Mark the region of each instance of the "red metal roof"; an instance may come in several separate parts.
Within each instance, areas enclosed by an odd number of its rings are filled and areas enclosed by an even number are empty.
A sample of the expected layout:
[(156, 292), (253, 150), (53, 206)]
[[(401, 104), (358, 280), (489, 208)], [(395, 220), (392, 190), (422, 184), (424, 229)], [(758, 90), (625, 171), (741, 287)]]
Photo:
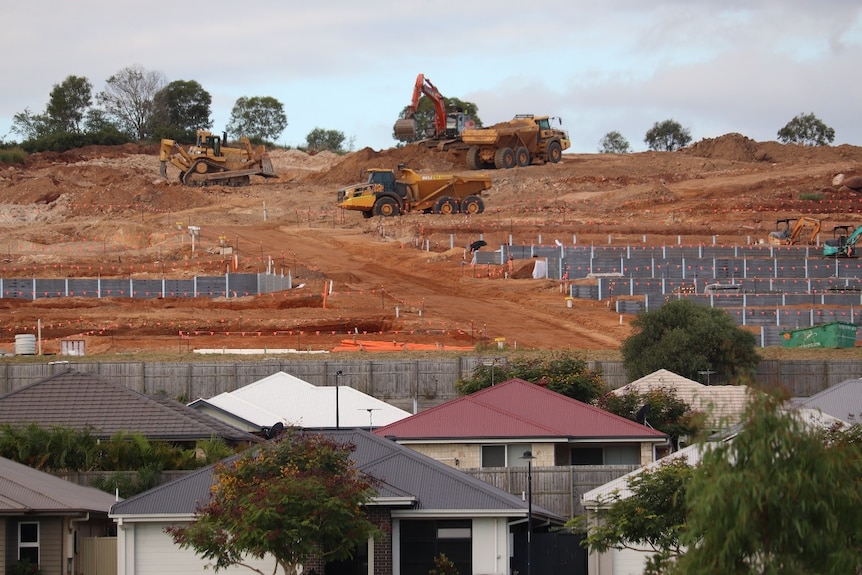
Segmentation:
[(399, 440), (420, 439), (556, 438), (637, 438), (647, 440), (665, 438), (661, 432), (523, 380), (515, 378), (487, 388), (483, 390), (445, 403), (376, 430), (376, 435), (393, 436)]

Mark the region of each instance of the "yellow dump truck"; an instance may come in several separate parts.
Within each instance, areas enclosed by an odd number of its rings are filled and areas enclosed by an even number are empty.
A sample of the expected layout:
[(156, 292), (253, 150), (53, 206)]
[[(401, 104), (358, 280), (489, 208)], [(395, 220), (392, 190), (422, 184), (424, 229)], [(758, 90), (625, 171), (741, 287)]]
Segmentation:
[(472, 170), (487, 169), (507, 169), (515, 167), (525, 167), (535, 163), (556, 163), (562, 160), (562, 152), (571, 146), (567, 131), (551, 127), (551, 118), (547, 116), (518, 115), (512, 120), (484, 128), (468, 128), (461, 131), (461, 141), (468, 146), (466, 157), (467, 167)]
[(343, 209), (361, 211), (364, 217), (380, 216), (389, 217), (412, 211), (439, 214), (476, 214), (484, 212), (484, 204), (480, 194), (491, 187), (490, 177), (485, 174), (468, 174), (421, 173), (399, 165), (400, 177), (396, 178), (394, 170), (377, 168), (365, 170), (365, 182), (338, 189), (337, 206)]
[(263, 146), (253, 146), (247, 137), (241, 137), (242, 147), (229, 147), (225, 145), (226, 135), (221, 137), (205, 130), (198, 130), (195, 145), (185, 149), (172, 139), (162, 139), (160, 149), (160, 171), (163, 177), (167, 178), (167, 166), (168, 162), (179, 170), (179, 179), (182, 184), (190, 186), (224, 185), (241, 186), (251, 184), (250, 176), (276, 177), (271, 160)]

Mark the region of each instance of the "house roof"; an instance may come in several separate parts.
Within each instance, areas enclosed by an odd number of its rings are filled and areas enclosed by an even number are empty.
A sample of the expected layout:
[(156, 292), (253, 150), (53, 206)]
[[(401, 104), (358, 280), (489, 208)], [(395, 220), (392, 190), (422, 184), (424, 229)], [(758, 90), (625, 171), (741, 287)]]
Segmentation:
[(366, 427), (377, 427), (389, 424), (409, 416), (408, 412), (347, 386), (318, 387), (285, 372), (278, 372), (234, 391), (220, 394), (209, 399), (200, 399), (188, 404), (198, 410), (209, 406), (249, 423), (262, 427), (270, 426), (277, 422), (296, 427), (320, 429), (336, 427), (336, 393), (338, 401), (338, 426), (343, 428)]
[(849, 423), (857, 423), (862, 421), (862, 379), (848, 379), (806, 398), (794, 398), (795, 404), (802, 407), (817, 409), (828, 415), (835, 417)]
[(683, 401), (695, 410), (707, 414), (707, 424), (711, 427), (722, 427), (739, 421), (753, 392), (750, 387), (726, 385), (707, 386), (671, 372), (665, 369), (661, 369), (610, 392), (616, 395), (621, 395), (633, 391), (639, 394), (644, 394), (650, 391), (663, 389), (674, 392), (677, 398)]
[(89, 512), (106, 514), (116, 501), (114, 496), (94, 488), (82, 486), (5, 458), (0, 457), (0, 515), (12, 515), (37, 513), (66, 514)]
[(146, 438), (173, 441), (192, 441), (217, 437), (232, 441), (258, 441), (257, 437), (237, 429), (214, 418), (166, 397), (145, 395), (92, 373), (68, 370), (13, 391), (0, 398), (0, 424), (25, 425), (36, 423), (45, 428), (56, 425), (76, 429), (90, 429), (94, 437), (107, 438), (121, 431), (142, 433)]
[(414, 439), (477, 439), (508, 438), (635, 439), (639, 441), (663, 441), (665, 437), (663, 433), (518, 378), (514, 378), (472, 394), (447, 402), (374, 431), (380, 436), (394, 436), (398, 441)]
[[(356, 446), (351, 456), (358, 469), (379, 481), (377, 501), (382, 505), (400, 505), (420, 511), (446, 513), (461, 512), (512, 517), (525, 517), (528, 507), (527, 502), (481, 480), (436, 461), (415, 451), (361, 429), (320, 431), (342, 443)], [(191, 474), (132, 497), (113, 506), (110, 516), (128, 518), (136, 516), (192, 516), (198, 504), (204, 504), (210, 498), (214, 466), (209, 466)], [(564, 518), (533, 504), (533, 515), (559, 522)]]

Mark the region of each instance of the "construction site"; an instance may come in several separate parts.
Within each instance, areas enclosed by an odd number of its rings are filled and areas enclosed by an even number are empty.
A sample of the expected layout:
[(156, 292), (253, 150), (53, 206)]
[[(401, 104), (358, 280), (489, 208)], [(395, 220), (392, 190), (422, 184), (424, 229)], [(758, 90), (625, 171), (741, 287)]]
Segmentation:
[[(197, 350), (268, 349), (302, 353), (570, 349), (614, 357), (638, 313), (676, 297), (690, 295), (730, 303), (741, 324), (763, 336), (766, 345), (780, 345), (780, 329), (808, 322), (857, 320), (861, 271), (854, 249), (862, 218), (862, 147), (810, 147), (753, 141), (739, 134), (729, 134), (676, 151), (621, 154), (561, 154), (558, 160), (470, 171), (466, 149), (410, 144), (379, 151), (367, 148), (342, 155), (269, 149), (267, 172), (249, 175), (249, 185), (186, 185), (177, 166), (167, 161), (162, 178), (159, 146), (90, 147), (63, 153), (32, 154), (23, 164), (0, 167), (0, 224), (4, 233), (0, 271), (0, 350), (13, 353), (17, 335), (37, 334), (41, 353), (60, 354), (65, 342), (79, 342), (85, 354), (191, 353)], [(479, 192), (482, 210), (435, 209), (436, 204), (393, 214), (339, 208), (339, 190), (364, 180), (370, 168), (402, 175), (402, 167), (422, 173), (444, 173), (488, 181)]]

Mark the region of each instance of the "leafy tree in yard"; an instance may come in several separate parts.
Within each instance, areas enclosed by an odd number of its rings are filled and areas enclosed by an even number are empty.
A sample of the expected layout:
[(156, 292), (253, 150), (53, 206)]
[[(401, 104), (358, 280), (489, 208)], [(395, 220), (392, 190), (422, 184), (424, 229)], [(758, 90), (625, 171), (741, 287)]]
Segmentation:
[(342, 132), (335, 130), (327, 130), (317, 127), (306, 135), (306, 146), (308, 150), (317, 152), (321, 151), (344, 152), (343, 145), (345, 140), (345, 136)]
[(107, 79), (105, 89), (97, 95), (97, 100), (112, 123), (135, 140), (144, 140), (151, 136), (150, 131), (155, 110), (155, 97), (165, 84), (163, 75), (158, 72), (146, 70), (138, 65), (121, 70)]
[(807, 114), (800, 114), (796, 116), (782, 128), (778, 131), (777, 135), (780, 141), (785, 144), (790, 143), (800, 144), (808, 146), (823, 146), (833, 143), (835, 136), (835, 132), (833, 128), (829, 127), (812, 113)]
[(604, 392), (604, 384), (599, 373), (589, 369), (585, 360), (573, 352), (553, 352), (537, 356), (523, 356), (510, 359), (506, 364), (477, 365), (470, 379), (456, 381), (455, 387), (459, 394), (466, 395), (488, 387), (494, 383), (499, 383), (507, 379), (518, 378), (534, 383), (541, 383), (551, 390), (586, 403), (591, 403)]
[(315, 556), (326, 562), (348, 559), (357, 545), (363, 544), (376, 533), (376, 527), (364, 514), (362, 508), (376, 494), (373, 482), (354, 467), (350, 459), (351, 447), (339, 444), (321, 435), (285, 433), (279, 441), (267, 444), (216, 468), (216, 480), (211, 500), (199, 509), (194, 524), (170, 527), (166, 530), (181, 547), (190, 548), (205, 559), (213, 561), (215, 571), (243, 563), (246, 556), (258, 557), (273, 556), (284, 574), (296, 575), (299, 566)]
[(627, 139), (618, 131), (610, 131), (599, 142), (598, 152), (605, 154), (623, 154), (631, 152), (631, 148)]
[(660, 388), (651, 390), (643, 394), (633, 390), (620, 394), (608, 393), (598, 398), (596, 405), (602, 409), (628, 419), (635, 421), (637, 413), (644, 405), (649, 405), (648, 423), (655, 429), (668, 435), (676, 449), (681, 436), (694, 437), (703, 429), (704, 419), (704, 414), (692, 410), (691, 406), (677, 397), (676, 393), (671, 389)]
[(283, 104), (273, 97), (240, 97), (235, 103), (227, 127), (227, 132), (236, 139), (242, 136), (246, 136), (251, 140), (257, 142), (263, 142), (277, 139), (288, 125), (287, 118), (284, 112)]
[(650, 150), (659, 151), (674, 151), (686, 146), (691, 142), (692, 138), (688, 129), (682, 127), (680, 123), (672, 119), (670, 119), (660, 122), (656, 122), (652, 128), (646, 132), (645, 138), (645, 142)]
[(731, 318), (724, 310), (699, 305), (689, 300), (683, 299), (669, 302), (656, 310), (642, 313), (631, 323), (635, 331), (622, 343), (621, 350), (627, 375), (633, 381), (662, 368), (696, 381), (699, 371), (713, 370), (720, 377), (746, 383), (753, 375), (759, 360), (756, 350), (756, 339), (753, 334), (735, 325)]
[(198, 82), (178, 80), (168, 84), (157, 93), (154, 98), (154, 106), (153, 127), (151, 131), (156, 138), (167, 138), (183, 142), (195, 142), (197, 129), (208, 129), (212, 128), (211, 111), (212, 96)]
[[(585, 544), (593, 551), (603, 553), (611, 549), (649, 549), (652, 553), (647, 563), (645, 573), (649, 575), (662, 573), (683, 554), (681, 539), (686, 529), (687, 508), (686, 493), (694, 469), (681, 459), (677, 459), (639, 473), (631, 477), (628, 486), (632, 493), (626, 498), (617, 493), (612, 493), (607, 502), (610, 506), (605, 510), (601, 511), (596, 524), (588, 526)], [(584, 528), (585, 518), (579, 517), (569, 522), (570, 527), (579, 530)]]
[[(422, 96), (419, 100), (413, 117), (416, 124), (416, 133), (413, 139), (401, 141), (413, 142), (425, 139), (428, 133), (434, 130), (436, 112), (433, 101), (426, 96)], [(478, 106), (472, 102), (463, 101), (457, 98), (449, 98), (443, 97), (445, 109), (449, 111), (459, 110), (475, 123), (475, 127), (482, 127), (482, 122), (478, 115)], [(405, 118), (409, 111), (409, 106), (405, 106), (399, 115), (400, 120)], [(393, 133), (393, 139), (399, 140)]]
[(847, 432), (834, 430), (825, 433), (778, 409), (779, 399), (763, 394), (747, 411), (741, 433), (732, 440), (707, 451), (695, 471), (687, 492), (689, 515), (682, 543), (688, 546), (688, 552), (679, 559), (679, 573), (694, 573), (706, 575), (747, 574), (832, 574), (859, 573), (862, 557), (862, 454), (858, 427)]
[(92, 103), (92, 85), (87, 78), (70, 75), (61, 83), (54, 86), (49, 96), (49, 100), (46, 110), (46, 114), (54, 131), (80, 133), (83, 128), (83, 120)]

